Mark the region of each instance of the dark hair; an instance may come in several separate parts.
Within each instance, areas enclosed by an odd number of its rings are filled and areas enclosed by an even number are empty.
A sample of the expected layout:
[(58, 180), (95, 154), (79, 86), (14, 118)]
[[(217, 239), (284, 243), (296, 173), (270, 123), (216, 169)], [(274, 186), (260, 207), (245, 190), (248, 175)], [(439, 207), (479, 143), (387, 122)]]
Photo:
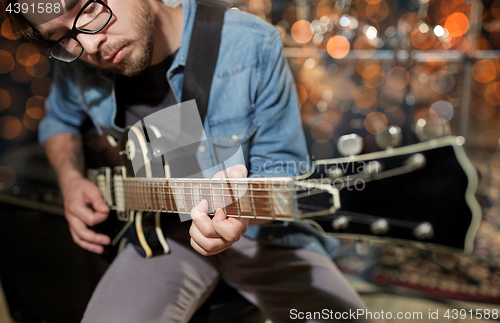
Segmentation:
[(29, 23), (21, 13), (8, 12), (6, 9), (10, 3), (12, 5), (17, 1), (13, 0), (0, 0), (0, 18), (10, 19), (9, 20), (12, 30), (15, 34), (23, 36), (29, 39), (36, 37), (37, 32), (35, 28)]

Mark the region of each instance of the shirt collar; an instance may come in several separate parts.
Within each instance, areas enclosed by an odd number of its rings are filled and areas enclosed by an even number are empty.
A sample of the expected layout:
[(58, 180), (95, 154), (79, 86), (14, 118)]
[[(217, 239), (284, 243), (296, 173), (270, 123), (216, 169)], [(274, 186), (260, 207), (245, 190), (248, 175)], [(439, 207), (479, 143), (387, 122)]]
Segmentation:
[(180, 66), (185, 66), (187, 59), (190, 41), (194, 23), (197, 4), (194, 0), (182, 0), (183, 17), (184, 19), (183, 24), (183, 31), (181, 43), (175, 58), (172, 64), (167, 73), (167, 77), (170, 79), (176, 69)]

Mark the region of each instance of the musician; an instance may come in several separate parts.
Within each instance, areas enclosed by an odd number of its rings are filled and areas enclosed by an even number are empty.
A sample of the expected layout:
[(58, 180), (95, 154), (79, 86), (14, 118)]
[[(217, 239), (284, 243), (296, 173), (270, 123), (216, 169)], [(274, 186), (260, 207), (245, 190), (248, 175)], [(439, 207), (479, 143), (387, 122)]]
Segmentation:
[[(90, 252), (101, 253), (110, 240), (108, 236), (96, 233), (88, 228), (106, 220), (109, 210), (97, 187), (84, 177), (80, 129), (85, 119), (90, 118), (95, 131), (120, 138), (124, 126), (181, 99), (184, 68), (197, 5), (193, 0), (184, 0), (181, 7), (169, 7), (156, 0), (68, 0), (61, 3), (67, 13), (37, 25), (40, 18), (33, 13), (10, 16), (14, 30), (24, 29), (26, 35), (57, 42), (70, 31), (75, 23), (96, 33), (78, 33), (74, 39), (67, 39), (54, 45), (51, 54), (56, 60), (52, 88), (46, 104), (46, 115), (40, 124), (39, 137), (57, 174), (64, 198), (65, 214), (74, 242)], [(96, 288), (84, 315), (83, 322), (186, 322), (208, 296), (221, 278), (258, 306), (273, 322), (301, 321), (314, 322), (320, 319), (302, 319), (306, 312), (320, 312), (326, 310), (347, 312), (365, 308), (362, 301), (331, 260), (337, 249), (337, 241), (322, 236), (306, 224), (274, 222), (255, 226), (248, 219), (228, 218), (220, 208), (212, 219), (207, 214), (207, 204), (203, 200), (191, 212), (195, 220), (183, 223), (172, 221), (166, 235), (171, 250), (169, 254), (145, 259), (130, 245), (116, 258)], [(279, 31), (269, 24), (249, 14), (228, 9), (225, 14), (218, 59), (215, 69), (207, 115), (204, 124), (207, 136), (235, 138), (245, 153), (246, 165), (234, 165), (226, 171), (231, 177), (286, 176), (296, 175), (298, 167), (282, 167), (280, 172), (275, 172), (279, 165), (299, 164), (306, 159), (307, 153), (299, 112), (295, 86), (283, 52)], [(148, 89), (155, 89), (155, 101), (148, 96)], [(83, 18), (77, 16), (84, 6)], [(6, 7), (10, 0), (2, 0)]]

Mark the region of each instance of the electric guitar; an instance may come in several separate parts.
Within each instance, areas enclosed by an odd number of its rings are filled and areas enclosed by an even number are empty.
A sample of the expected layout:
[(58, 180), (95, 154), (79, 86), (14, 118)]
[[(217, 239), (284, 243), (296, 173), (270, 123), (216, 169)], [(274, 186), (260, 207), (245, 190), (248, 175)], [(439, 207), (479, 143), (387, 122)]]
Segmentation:
[[(118, 222), (122, 223), (120, 230), (116, 229), (112, 245), (116, 245), (128, 227), (134, 227), (140, 245), (146, 257), (150, 257), (155, 253), (144, 233), (146, 229), (143, 219), (143, 212), (155, 212), (154, 221), (147, 224), (151, 232), (155, 232), (163, 253), (168, 253), (168, 245), (161, 229), (161, 218), (170, 214), (187, 213), (203, 199), (208, 200), (210, 213), (219, 207), (223, 207), (227, 216), (280, 221), (302, 221), (313, 225), (325, 235), (360, 237), (367, 239), (395, 239), (400, 243), (409, 242), (423, 248), (444, 251), (452, 250), (468, 253), (472, 251), (474, 237), (481, 218), (481, 211), (475, 196), (477, 184), (477, 175), (463, 149), (464, 139), (460, 137), (446, 137), (399, 148), (356, 156), (314, 162), (308, 174), (294, 178), (288, 177), (254, 178), (236, 179), (160, 178), (151, 177), (151, 162), (146, 140), (140, 131), (128, 131), (128, 137), (122, 138), (120, 147), (115, 144), (115, 149), (129, 162), (113, 168), (105, 167), (89, 170), (88, 176), (99, 188), (106, 202), (116, 213)], [(145, 167), (146, 178), (131, 177), (130, 161), (134, 158)]]

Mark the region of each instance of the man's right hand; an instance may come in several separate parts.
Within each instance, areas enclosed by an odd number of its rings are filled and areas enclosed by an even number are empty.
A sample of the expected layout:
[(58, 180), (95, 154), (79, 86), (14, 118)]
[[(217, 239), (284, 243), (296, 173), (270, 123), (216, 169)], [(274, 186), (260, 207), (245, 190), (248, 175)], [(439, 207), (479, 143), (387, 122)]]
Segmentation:
[(101, 254), (104, 250), (103, 245), (108, 245), (110, 242), (110, 238), (103, 234), (99, 234), (88, 228), (100, 223), (106, 220), (110, 210), (103, 198), (97, 186), (82, 176), (75, 176), (61, 184), (63, 196), (65, 212), (65, 216), (69, 224), (70, 231), (73, 239), (79, 246), (89, 251)]

